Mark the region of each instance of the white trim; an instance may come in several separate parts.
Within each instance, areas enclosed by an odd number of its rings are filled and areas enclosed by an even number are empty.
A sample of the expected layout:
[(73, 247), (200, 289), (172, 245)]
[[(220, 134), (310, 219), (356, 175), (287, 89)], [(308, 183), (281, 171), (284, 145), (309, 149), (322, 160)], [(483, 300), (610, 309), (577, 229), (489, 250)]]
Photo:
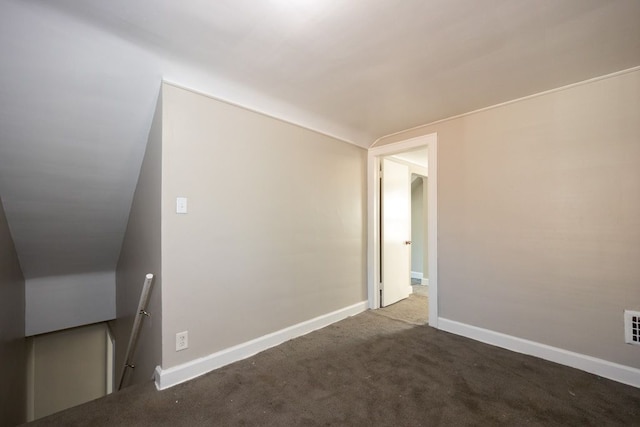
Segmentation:
[(26, 337), (27, 355), (27, 363), (26, 378), (27, 382), (26, 399), (27, 397), (26, 406), (26, 421), (30, 422), (35, 420), (35, 350), (35, 341), (34, 337)]
[(419, 279), (420, 281), (420, 285), (423, 286), (429, 286), (429, 279), (424, 277), (422, 272), (416, 272), (412, 271), (411, 274), (411, 278), (414, 279)]
[(113, 387), (115, 376), (114, 372), (115, 350), (115, 341), (108, 324), (105, 323), (106, 358), (106, 371), (105, 369), (106, 377), (105, 381), (106, 383), (106, 389), (105, 391), (107, 395), (113, 393)]
[(155, 383), (158, 390), (163, 390), (192, 379), (229, 364), (246, 358), (290, 340), (301, 336), (367, 310), (368, 303), (364, 301), (355, 304), (266, 335), (244, 343), (228, 348), (198, 359), (193, 360), (183, 364), (166, 369), (157, 366), (154, 375)]
[(376, 309), (380, 307), (379, 286), (380, 281), (379, 272), (380, 259), (379, 254), (379, 166), (381, 157), (398, 153), (426, 146), (428, 150), (428, 170), (429, 178), (427, 179), (428, 193), (427, 207), (428, 211), (428, 237), (427, 241), (428, 259), (428, 267), (430, 287), (429, 310), (429, 325), (438, 328), (437, 266), (437, 133), (426, 135), (369, 149), (368, 154), (368, 232), (367, 255), (368, 289), (368, 296), (369, 308)]
[(561, 91), (607, 79), (633, 72), (640, 71), (640, 66), (636, 66), (631, 68), (596, 77), (578, 82), (555, 88), (529, 95), (500, 103), (452, 116), (400, 131), (396, 132), (380, 137), (374, 141), (370, 148), (379, 148), (375, 146), (383, 139), (407, 133), (431, 126), (452, 120), (482, 112), (533, 98)]
[(485, 343), (517, 352), (533, 356), (560, 364), (578, 369), (625, 384), (640, 388), (640, 369), (619, 364), (539, 343), (466, 324), (440, 317), (438, 324), (440, 329), (458, 335), (464, 336)]

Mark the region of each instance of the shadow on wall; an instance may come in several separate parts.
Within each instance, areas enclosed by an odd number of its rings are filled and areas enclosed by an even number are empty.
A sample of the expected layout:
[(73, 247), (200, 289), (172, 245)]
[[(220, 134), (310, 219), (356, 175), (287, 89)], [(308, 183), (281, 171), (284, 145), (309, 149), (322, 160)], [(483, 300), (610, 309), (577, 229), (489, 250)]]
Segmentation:
[(25, 329), (25, 282), (5, 214), (3, 204), (0, 198), (0, 356), (0, 424), (9, 426), (19, 424), (25, 421), (26, 413), (26, 352)]

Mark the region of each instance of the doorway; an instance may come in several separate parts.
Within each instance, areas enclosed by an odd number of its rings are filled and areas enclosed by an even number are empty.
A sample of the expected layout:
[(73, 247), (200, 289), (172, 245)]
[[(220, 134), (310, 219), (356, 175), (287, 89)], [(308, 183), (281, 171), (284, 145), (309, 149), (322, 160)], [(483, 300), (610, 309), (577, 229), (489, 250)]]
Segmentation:
[(368, 155), (368, 267), (368, 286), (369, 306), (373, 309), (380, 308), (382, 302), (381, 293), (383, 277), (382, 259), (383, 245), (381, 241), (382, 233), (381, 220), (384, 203), (381, 182), (381, 165), (385, 157), (393, 156), (402, 158), (407, 153), (426, 148), (428, 160), (427, 199), (428, 220), (426, 225), (427, 239), (426, 245), (427, 251), (427, 263), (429, 290), (429, 326), (438, 327), (437, 269), (437, 134), (428, 135), (370, 149)]
[[(413, 294), (416, 294), (428, 297), (428, 231), (427, 226), (428, 220), (427, 216), (428, 208), (427, 203), (428, 195), (427, 191), (428, 183), (428, 171), (422, 173), (412, 172), (411, 177), (411, 273), (411, 282)], [(425, 151), (423, 157), (426, 164), (427, 158), (426, 149), (421, 149)]]

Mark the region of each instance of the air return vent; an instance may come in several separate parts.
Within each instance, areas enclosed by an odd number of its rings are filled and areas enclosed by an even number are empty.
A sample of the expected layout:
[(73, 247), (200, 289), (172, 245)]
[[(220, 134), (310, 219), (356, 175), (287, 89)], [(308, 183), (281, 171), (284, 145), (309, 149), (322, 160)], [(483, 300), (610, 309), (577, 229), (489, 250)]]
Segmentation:
[(635, 311), (625, 310), (624, 314), (625, 326), (625, 342), (631, 344), (640, 345), (640, 311)]

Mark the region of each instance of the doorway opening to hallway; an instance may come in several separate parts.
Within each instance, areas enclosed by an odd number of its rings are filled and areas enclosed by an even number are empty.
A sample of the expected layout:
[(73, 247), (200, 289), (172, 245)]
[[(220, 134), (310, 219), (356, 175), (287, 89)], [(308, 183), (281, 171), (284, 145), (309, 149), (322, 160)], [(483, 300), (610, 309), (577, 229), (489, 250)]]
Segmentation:
[(437, 328), (437, 192), (437, 135), (433, 134), (380, 147), (369, 149), (369, 300), (370, 308), (388, 307), (413, 295), (428, 306), (428, 324)]

